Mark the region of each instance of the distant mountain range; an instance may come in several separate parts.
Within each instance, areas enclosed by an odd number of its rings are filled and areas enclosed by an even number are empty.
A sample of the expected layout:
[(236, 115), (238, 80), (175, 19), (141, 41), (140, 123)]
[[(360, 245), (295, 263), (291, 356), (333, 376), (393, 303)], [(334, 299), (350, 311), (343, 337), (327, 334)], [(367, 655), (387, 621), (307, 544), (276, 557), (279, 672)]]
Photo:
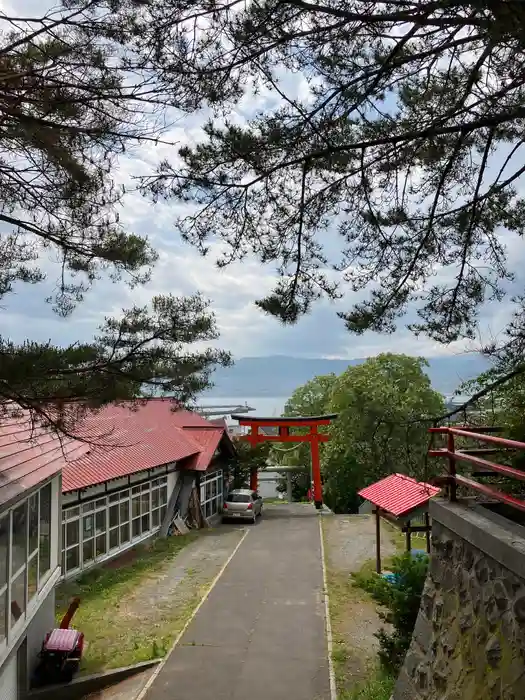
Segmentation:
[[(361, 364), (365, 359), (352, 359), (348, 360), (313, 358), (312, 359), (278, 355), (265, 357), (246, 357), (236, 360), (235, 365), (229, 368), (219, 368), (213, 375), (214, 387), (206, 396), (241, 398), (289, 396), (299, 386), (316, 376), (332, 373), (341, 374), (348, 366)], [(427, 358), (430, 365), (427, 372), (435, 389), (447, 396), (451, 395), (463, 381), (474, 378), (488, 368), (488, 363), (482, 356), (474, 354)]]

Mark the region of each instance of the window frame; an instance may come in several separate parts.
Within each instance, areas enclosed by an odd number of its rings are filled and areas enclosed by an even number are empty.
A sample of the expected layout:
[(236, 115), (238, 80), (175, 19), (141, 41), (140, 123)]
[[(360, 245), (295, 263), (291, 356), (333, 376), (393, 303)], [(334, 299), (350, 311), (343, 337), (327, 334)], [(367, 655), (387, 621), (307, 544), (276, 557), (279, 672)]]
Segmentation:
[(221, 468), (208, 474), (204, 474), (201, 478), (200, 487), (200, 497), (202, 509), (206, 518), (210, 518), (220, 513), (224, 502), (223, 485), (223, 472)]
[[(55, 497), (59, 482), (56, 475), (39, 485), (0, 513), (0, 522), (5, 523), (6, 547), (7, 548), (5, 582), (0, 582), (0, 605), (3, 598), (5, 605), (3, 613), (4, 630), (0, 632), (0, 663), (6, 653), (17, 640), (30, 619), (41, 603), (40, 595), (59, 566), (56, 549), (52, 548), (52, 539), (56, 534), (58, 514), (52, 510), (57, 501)], [(13, 535), (14, 513), (22, 507), (25, 514), (25, 533), (23, 537), (25, 554), (24, 563), (14, 569), (13, 562), (13, 547), (15, 539)], [(15, 620), (12, 615), (13, 589), (18, 584), (20, 595), (23, 588), (23, 597), (16, 596), (21, 615)], [(45, 513), (42, 508), (44, 493), (48, 497)], [(42, 520), (44, 514), (47, 518), (46, 527), (44, 532)], [(42, 549), (42, 541), (47, 548), (44, 557)], [(42, 571), (41, 560), (47, 568)], [(28, 586), (33, 583), (31, 592)], [(2, 616), (0, 616), (0, 626), (2, 623)]]
[[(121, 549), (127, 548), (160, 530), (167, 509), (168, 497), (168, 474), (164, 474), (138, 484), (127, 485), (109, 494), (99, 495), (84, 503), (63, 506), (62, 512), (62, 526), (79, 519), (79, 566), (70, 570), (63, 566), (62, 575), (64, 579), (73, 576), (81, 571), (104, 561), (113, 556)], [(69, 545), (65, 537), (62, 542), (62, 562), (66, 564), (68, 550), (77, 545)], [(104, 530), (96, 528), (97, 514), (105, 512), (105, 523)], [(93, 518), (93, 526), (87, 537), (84, 527), (84, 518)], [(84, 544), (93, 541), (88, 550), (93, 551), (93, 558), (84, 558)], [(105, 535), (105, 547), (103, 552), (100, 538)], [(117, 509), (113, 512), (113, 520), (109, 521), (111, 508)], [(135, 512), (132, 510), (135, 498)], [(99, 552), (97, 555), (97, 540)]]

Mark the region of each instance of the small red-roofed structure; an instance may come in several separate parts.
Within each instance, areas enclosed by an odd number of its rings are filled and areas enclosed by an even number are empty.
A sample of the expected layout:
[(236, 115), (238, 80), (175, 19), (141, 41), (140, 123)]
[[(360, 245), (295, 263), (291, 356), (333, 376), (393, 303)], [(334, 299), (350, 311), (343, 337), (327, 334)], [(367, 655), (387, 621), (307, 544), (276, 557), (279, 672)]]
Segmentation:
[[(407, 551), (411, 551), (411, 534), (417, 532), (426, 532), (427, 549), (430, 553), (430, 525), (428, 517), (428, 504), (431, 498), (435, 496), (440, 492), (440, 488), (424, 482), (419, 482), (413, 478), (402, 474), (395, 473), (365, 488), (358, 492), (361, 497), (373, 505), (376, 518), (376, 571), (381, 574), (380, 524), (381, 516), (401, 529), (406, 535), (406, 541)], [(411, 526), (411, 520), (422, 514), (425, 518), (425, 526)]]

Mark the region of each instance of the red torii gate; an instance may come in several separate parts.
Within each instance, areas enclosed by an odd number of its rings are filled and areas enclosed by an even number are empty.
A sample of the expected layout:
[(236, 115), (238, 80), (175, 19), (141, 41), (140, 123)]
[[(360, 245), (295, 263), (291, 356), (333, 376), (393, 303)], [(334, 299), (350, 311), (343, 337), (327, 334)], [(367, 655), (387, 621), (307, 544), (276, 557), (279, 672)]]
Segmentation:
[[(240, 426), (246, 426), (250, 428), (250, 432), (241, 438), (249, 442), (252, 446), (265, 441), (295, 443), (310, 442), (312, 467), (312, 473), (314, 485), (314, 502), (317, 509), (322, 508), (322, 492), (319, 447), (319, 443), (326, 442), (331, 438), (327, 433), (318, 433), (318, 427), (322, 425), (328, 426), (339, 414), (329, 414), (315, 417), (276, 417), (269, 418), (240, 415), (232, 415), (232, 419), (237, 420)], [(256, 468), (250, 473), (250, 488), (255, 491), (258, 487), (258, 476)], [(302, 435), (290, 434), (290, 427), (310, 428), (308, 433)], [(278, 427), (278, 434), (268, 434), (259, 432), (261, 427)]]

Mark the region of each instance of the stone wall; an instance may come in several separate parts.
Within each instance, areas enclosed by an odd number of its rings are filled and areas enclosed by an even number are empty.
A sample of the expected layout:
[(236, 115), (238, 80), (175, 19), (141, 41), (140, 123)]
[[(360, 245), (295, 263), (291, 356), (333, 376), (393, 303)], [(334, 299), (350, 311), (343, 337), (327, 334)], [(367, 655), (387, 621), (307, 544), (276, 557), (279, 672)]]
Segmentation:
[(480, 508), (438, 501), (430, 505), (433, 528), (431, 562), (412, 643), (394, 691), (393, 700), (525, 700), (525, 529), (502, 520)]

